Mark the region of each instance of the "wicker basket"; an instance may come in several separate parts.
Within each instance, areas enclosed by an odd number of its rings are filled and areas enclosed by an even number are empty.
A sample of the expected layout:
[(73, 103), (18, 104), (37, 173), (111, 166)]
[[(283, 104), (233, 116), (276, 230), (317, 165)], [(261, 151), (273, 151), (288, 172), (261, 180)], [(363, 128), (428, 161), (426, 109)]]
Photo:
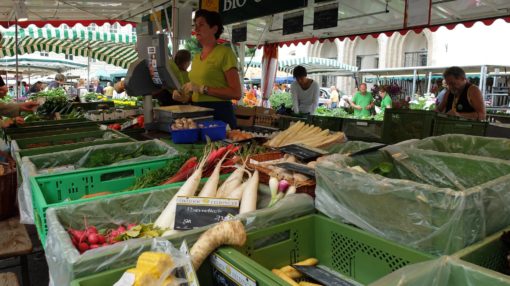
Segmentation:
[[(262, 162), (276, 160), (283, 158), (284, 154), (280, 152), (271, 152), (269, 153), (265, 153), (253, 155), (248, 158), (247, 163), (247, 167), (251, 169), (259, 171), (259, 182), (266, 184), (268, 184), (272, 170), (260, 165), (259, 165), (254, 162)], [(315, 198), (315, 186), (316, 184), (314, 180), (307, 180), (309, 181), (302, 182), (297, 186), (296, 191), (298, 193), (305, 193)], [(291, 179), (288, 183), (292, 184), (294, 183)]]
[(14, 159), (7, 153), (0, 151), (0, 157), (3, 158), (1, 166), (3, 169), (0, 173), (0, 221), (11, 217), (17, 215), (18, 211), (17, 204), (16, 205), (17, 197), (17, 177), (16, 164)]

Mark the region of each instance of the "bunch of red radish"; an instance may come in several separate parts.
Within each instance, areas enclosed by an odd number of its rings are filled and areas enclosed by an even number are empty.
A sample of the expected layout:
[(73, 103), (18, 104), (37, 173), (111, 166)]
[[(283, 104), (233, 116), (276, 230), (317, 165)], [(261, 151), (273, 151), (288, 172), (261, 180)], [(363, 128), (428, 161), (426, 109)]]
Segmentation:
[(89, 226), (83, 230), (77, 230), (72, 228), (68, 228), (68, 232), (71, 238), (73, 245), (79, 250), (80, 254), (88, 250), (95, 249), (100, 247), (114, 244), (120, 241), (118, 237), (128, 230), (137, 225), (135, 224), (130, 224), (126, 226), (121, 225), (114, 229), (109, 230), (103, 233), (98, 232), (97, 228), (93, 226)]
[[(233, 172), (235, 169), (233, 166), (241, 159), (234, 154), (240, 149), (240, 146), (236, 146), (231, 144), (211, 151), (208, 156), (203, 168), (203, 177), (209, 177), (212, 173), (217, 163), (227, 154), (227, 156), (223, 162), (222, 167), (221, 174), (225, 174)], [(198, 167), (200, 159), (196, 157), (192, 157), (184, 163), (176, 174), (161, 184), (162, 185), (185, 181), (193, 174), (194, 170)]]

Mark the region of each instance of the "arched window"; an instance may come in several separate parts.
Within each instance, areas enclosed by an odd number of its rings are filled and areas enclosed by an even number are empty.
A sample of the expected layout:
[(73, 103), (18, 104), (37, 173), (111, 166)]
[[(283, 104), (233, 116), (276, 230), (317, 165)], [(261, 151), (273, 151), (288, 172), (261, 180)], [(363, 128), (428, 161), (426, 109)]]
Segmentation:
[(410, 30), (405, 37), (403, 45), (403, 51), (404, 67), (427, 66), (428, 60), (427, 39), (423, 33), (417, 34), (411, 31)]

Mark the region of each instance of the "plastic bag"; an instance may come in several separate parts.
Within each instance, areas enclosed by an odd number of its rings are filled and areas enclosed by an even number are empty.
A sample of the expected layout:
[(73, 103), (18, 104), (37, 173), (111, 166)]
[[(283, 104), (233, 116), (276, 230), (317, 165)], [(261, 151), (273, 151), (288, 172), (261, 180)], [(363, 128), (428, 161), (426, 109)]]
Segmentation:
[[(131, 222), (146, 223), (155, 221), (169, 201), (177, 191), (179, 187), (173, 186), (166, 189), (162, 189), (136, 194), (127, 194), (123, 196), (84, 203), (80, 203), (57, 208), (52, 208), (47, 211), (48, 232), (45, 249), (51, 279), (54, 285), (69, 285), (73, 279), (115, 268), (133, 265), (140, 254), (150, 249), (151, 239), (134, 239), (88, 251), (80, 255), (73, 245), (65, 228), (70, 227), (78, 229), (84, 229), (84, 217), (88, 218), (86, 222), (99, 228), (112, 227), (122, 223)], [(305, 194), (293, 194), (285, 197), (271, 208), (258, 210), (238, 216), (243, 222), (247, 231), (284, 222), (303, 215), (309, 214), (315, 211), (313, 199)], [(187, 231), (181, 232), (166, 238), (177, 245), (185, 239), (190, 246), (197, 240), (201, 233), (212, 226), (207, 226)], [(258, 200), (258, 208), (266, 207), (270, 199), (270, 193), (266, 188), (262, 188), (259, 193)]]
[(454, 134), (453, 134), (425, 138), (420, 140), (414, 139), (399, 143), (396, 145), (402, 148), (408, 148), (428, 150), (449, 153), (456, 153), (509, 160), (510, 160), (510, 139), (496, 138), (455, 134)]
[(178, 154), (176, 150), (158, 139), (150, 141), (121, 143), (106, 145), (91, 146), (62, 152), (23, 157), (21, 165), (22, 181), (18, 189), (18, 198), (20, 213), (20, 222), (26, 224), (34, 224), (34, 219), (32, 199), (30, 183), (30, 177), (43, 174), (68, 172), (74, 170), (91, 168), (105, 166), (115, 166), (138, 162), (154, 160), (172, 157)]
[(482, 285), (499, 286), (510, 286), (510, 279), (506, 276), (457, 259), (449, 256), (443, 256), (440, 258), (430, 261), (415, 264), (404, 267), (374, 282), (369, 286), (462, 286), (478, 286)]
[[(377, 235), (435, 255), (450, 254), (510, 225), (510, 162), (496, 159), (470, 156), (415, 149), (400, 149), (394, 146), (389, 146), (384, 150), (353, 157), (333, 155), (316, 167), (316, 208), (328, 216), (348, 222)], [(365, 171), (380, 172), (386, 175), (365, 173), (348, 167), (361, 166)]]

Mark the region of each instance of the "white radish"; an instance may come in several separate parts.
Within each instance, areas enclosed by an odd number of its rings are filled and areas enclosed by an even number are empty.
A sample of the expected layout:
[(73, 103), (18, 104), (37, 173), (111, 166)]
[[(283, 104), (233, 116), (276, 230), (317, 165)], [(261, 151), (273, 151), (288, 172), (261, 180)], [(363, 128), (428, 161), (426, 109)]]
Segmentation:
[(232, 191), (227, 194), (225, 198), (232, 199), (236, 199), (241, 200), (243, 193), (249, 181), (249, 178), (248, 180), (240, 185)]
[[(154, 223), (154, 226), (164, 229), (173, 229), (175, 220), (175, 216), (176, 206), (177, 197), (182, 196), (194, 196), (200, 184), (203, 168), (206, 160), (202, 160), (197, 168), (193, 173), (180, 188), (178, 192), (174, 196)], [(205, 155), (204, 158), (208, 158)]]
[(288, 188), (288, 189), (286, 193), (286, 195), (292, 194), (296, 193), (296, 186), (292, 185)]
[(242, 180), (244, 175), (245, 168), (244, 164), (243, 166), (236, 169), (218, 189), (215, 197), (222, 198), (226, 197), (227, 193), (235, 189), (242, 184)]
[(211, 175), (208, 179), (198, 196), (201, 197), (215, 197), (216, 195), (219, 182), (220, 178), (220, 175), (222, 164), (224, 160), (227, 156), (229, 153), (228, 151), (223, 157), (216, 165)]
[(257, 170), (255, 170), (255, 171), (250, 179), (248, 180), (247, 185), (243, 192), (242, 196), (240, 209), (239, 213), (241, 214), (250, 212), (256, 210), (257, 201), (257, 197), (259, 181), (259, 174)]

